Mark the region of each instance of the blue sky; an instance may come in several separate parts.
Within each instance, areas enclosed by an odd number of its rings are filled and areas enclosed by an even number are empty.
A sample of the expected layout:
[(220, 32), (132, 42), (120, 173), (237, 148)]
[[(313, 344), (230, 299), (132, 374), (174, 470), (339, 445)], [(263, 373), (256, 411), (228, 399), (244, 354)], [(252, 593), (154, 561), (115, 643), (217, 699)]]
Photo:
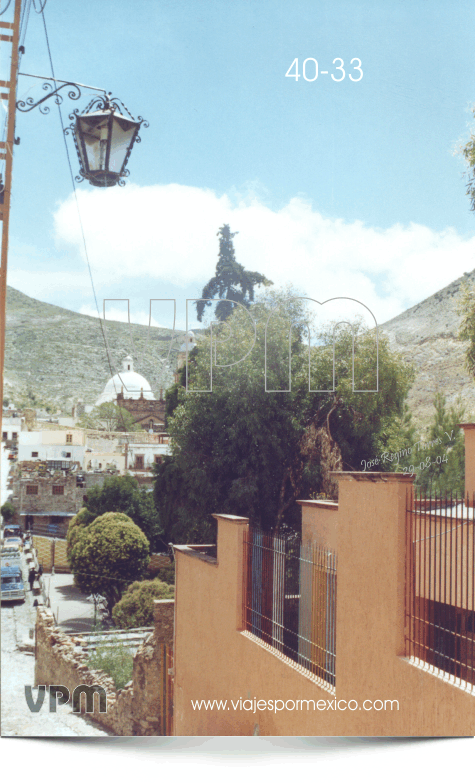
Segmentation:
[[(151, 123), (130, 156), (130, 177), (126, 188), (94, 189), (85, 182), (78, 187), (79, 203), (98, 298), (129, 298), (135, 319), (146, 318), (149, 298), (176, 297), (182, 325), (185, 298), (198, 296), (215, 269), (218, 249), (217, 230), (225, 221), (234, 230), (237, 261), (268, 276), (278, 285), (293, 284), (300, 292), (319, 300), (339, 296), (357, 297), (383, 322), (475, 267), (475, 220), (465, 194), (462, 159), (453, 152), (468, 135), (473, 120), (470, 108), (475, 101), (474, 3), (409, 0), (332, 2), (260, 0), (113, 0), (48, 0), (45, 13), (56, 77), (104, 87), (120, 97), (134, 115), (142, 115)], [(78, 220), (56, 107), (52, 103), (49, 117), (34, 111), (17, 117), (17, 133), (22, 142), (15, 150), (9, 283), (33, 297), (86, 313), (94, 313), (94, 301), (81, 247)], [(41, 19), (31, 8), (21, 71), (48, 76), (50, 70)], [(315, 82), (285, 76), (294, 59), (316, 58), (320, 72)], [(41, 95), (41, 82), (21, 76), (18, 97)], [(63, 102), (63, 115), (86, 106), (89, 92), (77, 102)], [(359, 57), (364, 77), (356, 82), (359, 73), (350, 64)], [(314, 76), (314, 63), (308, 60), (307, 76)], [(75, 174), (78, 168), (74, 148), (70, 147)]]

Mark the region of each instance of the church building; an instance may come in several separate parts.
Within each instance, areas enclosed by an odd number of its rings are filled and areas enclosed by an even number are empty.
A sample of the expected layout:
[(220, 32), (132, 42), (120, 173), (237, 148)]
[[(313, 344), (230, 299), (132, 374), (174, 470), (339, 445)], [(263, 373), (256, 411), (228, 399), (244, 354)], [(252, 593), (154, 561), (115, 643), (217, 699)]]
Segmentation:
[(106, 402), (113, 402), (125, 409), (133, 416), (135, 423), (140, 425), (145, 430), (149, 432), (161, 432), (165, 430), (165, 402), (160, 389), (160, 400), (156, 399), (147, 380), (141, 375), (134, 371), (132, 356), (128, 355), (123, 361), (123, 369), (108, 381), (102, 393), (96, 402), (96, 407)]

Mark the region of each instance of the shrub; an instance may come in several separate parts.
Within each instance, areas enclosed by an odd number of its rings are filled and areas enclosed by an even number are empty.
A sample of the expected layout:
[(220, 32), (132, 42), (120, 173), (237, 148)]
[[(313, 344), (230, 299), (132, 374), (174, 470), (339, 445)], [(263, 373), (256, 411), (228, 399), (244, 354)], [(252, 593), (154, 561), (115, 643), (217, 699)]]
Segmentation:
[(131, 680), (133, 669), (133, 656), (125, 644), (116, 637), (109, 637), (108, 642), (114, 642), (114, 645), (98, 645), (94, 652), (90, 654), (88, 662), (90, 667), (105, 672), (112, 678), (117, 689), (123, 689), (127, 683)]
[(120, 513), (107, 513), (96, 518), (91, 524), (78, 528), (78, 522), (69, 539), (75, 542), (68, 548), (68, 559), (77, 585), (84, 593), (99, 593), (106, 597), (109, 613), (128, 585), (143, 576), (149, 561), (149, 544), (145, 535), (128, 516)]
[(7, 501), (0, 507), (0, 512), (5, 522), (11, 521), (15, 514), (15, 507), (11, 503)]
[(174, 587), (167, 584), (156, 578), (155, 580), (146, 580), (139, 582), (135, 582), (127, 589), (122, 598), (115, 606), (112, 613), (113, 619), (116, 625), (121, 628), (134, 628), (144, 626), (152, 626), (154, 620), (153, 616), (154, 604), (154, 599), (170, 599), (174, 598)]

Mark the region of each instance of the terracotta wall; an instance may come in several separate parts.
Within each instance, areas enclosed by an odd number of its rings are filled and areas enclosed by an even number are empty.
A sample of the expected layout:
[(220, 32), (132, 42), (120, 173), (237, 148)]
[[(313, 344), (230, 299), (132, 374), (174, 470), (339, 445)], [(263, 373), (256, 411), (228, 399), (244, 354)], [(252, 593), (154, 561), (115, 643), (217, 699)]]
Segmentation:
[[(305, 675), (296, 664), (267, 648), (242, 628), (243, 558), (242, 539), (248, 520), (227, 515), (218, 516), (218, 558), (213, 559), (193, 547), (176, 547), (175, 700), (175, 735), (403, 735), (473, 735), (475, 731), (475, 697), (405, 659), (405, 525), (406, 489), (412, 480), (400, 474), (338, 473), (339, 487), (338, 511), (306, 502), (303, 506), (305, 536), (322, 540), (330, 536), (338, 549), (336, 672), (336, 692)], [(233, 709), (229, 701), (250, 700), (291, 700), (287, 711)], [(335, 698), (342, 709), (290, 709), (296, 700), (314, 700), (320, 707)], [(229, 700), (225, 710), (194, 710), (190, 700)], [(400, 708), (367, 711), (363, 709), (364, 700), (397, 700)], [(348, 710), (349, 700), (357, 701), (357, 710)]]
[(475, 495), (475, 423), (463, 423), (458, 426), (464, 430), (465, 452), (465, 495), (469, 497), (469, 504), (472, 505)]

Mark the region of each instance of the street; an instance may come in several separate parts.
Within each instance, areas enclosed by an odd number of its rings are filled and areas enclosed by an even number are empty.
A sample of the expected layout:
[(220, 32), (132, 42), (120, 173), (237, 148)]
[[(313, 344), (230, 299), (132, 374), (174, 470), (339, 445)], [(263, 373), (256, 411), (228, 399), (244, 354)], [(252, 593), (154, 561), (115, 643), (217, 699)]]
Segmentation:
[[(35, 609), (32, 604), (34, 598), (25, 580), (26, 598), (24, 603), (4, 603), (1, 607), (1, 736), (107, 736), (108, 734), (81, 716), (74, 714), (70, 705), (57, 706), (57, 713), (50, 713), (47, 698), (38, 714), (30, 712), (25, 697), (25, 686), (34, 684), (34, 645)], [(46, 575), (46, 585), (51, 595), (52, 605), (55, 616), (63, 610), (66, 619), (75, 618), (78, 632), (81, 625), (88, 627), (92, 622), (93, 609), (72, 586), (72, 575)], [(6, 499), (6, 488), (9, 465), (6, 450), (1, 448), (1, 492), (2, 504)], [(28, 577), (23, 554), (21, 560), (23, 576)], [(35, 701), (39, 690), (32, 689)], [(63, 630), (73, 631), (70, 624)]]
[[(30, 712), (25, 697), (25, 686), (34, 684), (34, 640), (30, 633), (34, 628), (36, 611), (34, 607), (32, 594), (28, 589), (26, 600), (23, 604), (4, 603), (1, 608), (1, 736), (108, 736), (106, 732), (98, 728), (86, 719), (73, 713), (70, 705), (57, 706), (57, 713), (50, 713), (47, 698), (38, 714)], [(32, 689), (33, 701), (37, 699), (38, 689)]]

